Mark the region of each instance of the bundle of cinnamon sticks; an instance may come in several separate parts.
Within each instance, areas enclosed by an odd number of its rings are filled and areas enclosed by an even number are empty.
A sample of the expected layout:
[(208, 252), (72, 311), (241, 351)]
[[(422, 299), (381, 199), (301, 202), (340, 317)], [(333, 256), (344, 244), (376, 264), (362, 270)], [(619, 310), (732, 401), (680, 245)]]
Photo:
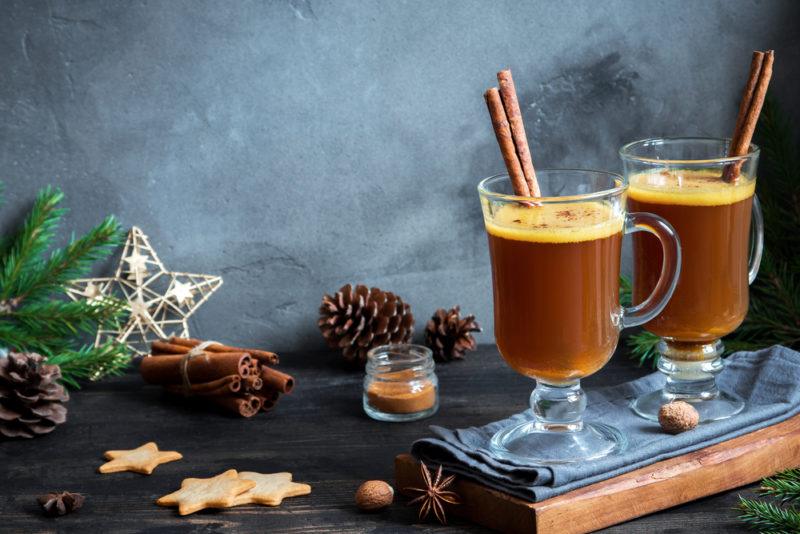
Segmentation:
[[(731, 157), (745, 156), (748, 152), (752, 139), (767, 92), (772, 73), (774, 58), (774, 50), (769, 50), (765, 52), (757, 51), (753, 52), (748, 79), (744, 89), (733, 134), (727, 155)], [(724, 179), (729, 182), (735, 182), (739, 175), (742, 163), (741, 161), (727, 166), (724, 171)]]
[(490, 115), (495, 133), (512, 185), (515, 195), (519, 196), (540, 197), (541, 193), (536, 177), (515, 87), (511, 71), (507, 69), (497, 73), (499, 89), (495, 87), (488, 89), (484, 95)]
[(265, 412), (274, 408), (281, 394), (290, 393), (294, 386), (294, 378), (270, 367), (278, 363), (278, 356), (271, 352), (255, 349), (247, 349), (188, 338), (172, 337), (166, 340), (151, 343), (151, 354), (143, 359), (140, 366), (140, 374), (146, 382), (163, 386), (171, 393), (206, 400), (244, 417), (251, 417), (261, 411)]

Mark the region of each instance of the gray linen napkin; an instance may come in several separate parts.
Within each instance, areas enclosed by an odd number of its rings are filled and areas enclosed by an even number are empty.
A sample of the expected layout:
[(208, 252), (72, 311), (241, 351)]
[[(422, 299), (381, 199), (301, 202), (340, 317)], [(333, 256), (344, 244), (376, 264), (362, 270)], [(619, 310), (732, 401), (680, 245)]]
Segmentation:
[(745, 411), (731, 418), (702, 425), (690, 431), (674, 436), (663, 433), (657, 423), (638, 418), (629, 408), (630, 400), (640, 394), (660, 388), (664, 383), (663, 374), (655, 373), (634, 381), (616, 386), (588, 390), (588, 407), (584, 416), (587, 421), (597, 420), (615, 426), (628, 437), (628, 446), (622, 453), (593, 461), (567, 465), (545, 466), (520, 465), (506, 460), (495, 459), (488, 453), (487, 446), (492, 435), (506, 424), (531, 419), (529, 411), (480, 427), (452, 430), (436, 426), (429, 427), (437, 437), (418, 440), (412, 447), (412, 454), (430, 464), (441, 464), (450, 471), (527, 500), (539, 501), (669, 458), (690, 452), (782, 421), (800, 412), (800, 354), (780, 345), (754, 352), (739, 352), (727, 358), (725, 367), (716, 380), (722, 389), (736, 394), (747, 401)]

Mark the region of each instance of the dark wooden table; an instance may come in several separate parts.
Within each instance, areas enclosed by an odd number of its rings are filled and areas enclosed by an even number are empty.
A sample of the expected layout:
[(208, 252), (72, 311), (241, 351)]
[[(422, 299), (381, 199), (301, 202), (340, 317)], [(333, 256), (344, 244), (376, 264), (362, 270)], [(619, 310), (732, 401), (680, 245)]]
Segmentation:
[[(483, 531), (478, 527), (453, 519), (449, 527), (417, 521), (415, 511), (401, 501), (379, 514), (361, 514), (353, 504), (353, 492), (365, 479), (383, 479), (392, 482), (394, 455), (408, 451), (412, 441), (426, 434), (428, 424), (458, 427), (483, 424), (523, 409), (533, 383), (506, 368), (494, 347), (485, 346), (462, 361), (437, 366), (441, 387), (441, 409), (432, 419), (404, 424), (379, 423), (368, 418), (361, 409), (361, 374), (343, 370), (335, 354), (283, 354), (280, 368), (294, 375), (298, 383), (295, 392), (283, 398), (274, 412), (246, 420), (197, 409), (163, 394), (159, 387), (144, 385), (136, 373), (90, 385), (71, 395), (68, 422), (47, 436), (32, 440), (0, 442), (0, 532), (320, 532)], [(155, 506), (155, 499), (178, 488), (183, 477), (209, 477), (229, 468), (262, 472), (291, 471), (297, 480), (313, 485), (311, 496), (288, 499), (278, 508), (250, 506), (179, 517), (174, 509)], [(734, 508), (738, 494), (750, 495), (751, 487), (721, 494), (608, 529), (615, 533), (694, 532), (702, 526), (704, 534), (741, 530)], [(179, 450), (185, 459), (161, 466), (150, 476), (131, 473), (97, 474), (104, 450), (132, 448), (151, 440), (165, 450)], [(38, 494), (58, 490), (80, 491), (88, 497), (84, 508), (74, 514), (56, 519), (43, 518), (34, 499)], [(647, 371), (638, 369), (622, 354), (617, 354), (603, 371), (585, 381), (587, 388), (634, 379)]]

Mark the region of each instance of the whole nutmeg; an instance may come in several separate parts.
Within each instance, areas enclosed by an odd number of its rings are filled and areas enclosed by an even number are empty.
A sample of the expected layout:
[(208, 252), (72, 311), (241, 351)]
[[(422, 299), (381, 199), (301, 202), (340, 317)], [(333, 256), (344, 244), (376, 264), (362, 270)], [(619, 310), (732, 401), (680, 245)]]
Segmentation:
[(671, 434), (676, 434), (693, 429), (699, 424), (699, 415), (696, 409), (689, 403), (682, 401), (676, 401), (662, 405), (659, 411), (658, 418), (660, 424), (663, 430)]
[(373, 511), (378, 510), (390, 505), (393, 501), (394, 495), (394, 490), (390, 485), (383, 481), (379, 480), (371, 480), (363, 483), (358, 489), (355, 494), (355, 502), (359, 509), (366, 511)]

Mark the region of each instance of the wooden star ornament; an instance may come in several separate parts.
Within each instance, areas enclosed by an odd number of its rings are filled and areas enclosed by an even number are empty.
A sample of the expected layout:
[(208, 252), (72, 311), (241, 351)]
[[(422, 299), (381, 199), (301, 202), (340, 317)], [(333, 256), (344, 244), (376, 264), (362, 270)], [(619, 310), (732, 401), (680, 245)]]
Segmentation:
[(311, 494), (311, 485), (292, 482), (292, 474), (288, 472), (265, 474), (254, 472), (239, 472), (239, 479), (255, 481), (256, 486), (235, 498), (234, 505), (257, 504), (272, 506), (279, 506), (284, 498)]
[(109, 461), (98, 468), (99, 473), (111, 473), (127, 471), (150, 475), (158, 465), (178, 460), (184, 456), (176, 451), (159, 451), (156, 443), (149, 442), (134, 449), (128, 450), (109, 450), (104, 453), (104, 457)]
[(256, 482), (249, 480), (240, 479), (235, 469), (231, 469), (211, 478), (188, 478), (183, 480), (180, 490), (157, 499), (156, 504), (163, 506), (178, 506), (179, 515), (187, 515), (206, 508), (224, 508), (233, 506), (237, 496), (256, 486)]
[(87, 300), (91, 302), (107, 297), (119, 297), (127, 303), (128, 317), (126, 322), (109, 329), (99, 329), (95, 341), (95, 347), (111, 340), (126, 344), (135, 354), (142, 355), (149, 353), (149, 342), (174, 336), (189, 337), (188, 318), (224, 283), (220, 276), (168, 271), (160, 260), (145, 234), (137, 227), (132, 227), (125, 244), (119, 264), (113, 277), (80, 279), (72, 282), (67, 288), (67, 294), (74, 300)]

